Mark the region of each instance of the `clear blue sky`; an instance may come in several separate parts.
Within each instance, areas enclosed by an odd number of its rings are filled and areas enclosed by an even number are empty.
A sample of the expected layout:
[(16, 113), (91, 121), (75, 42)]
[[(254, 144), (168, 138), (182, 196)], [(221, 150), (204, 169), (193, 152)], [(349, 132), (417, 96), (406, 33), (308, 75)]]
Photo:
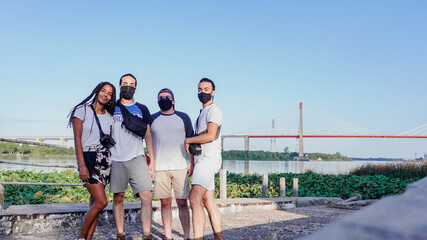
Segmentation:
[[(129, 72), (135, 75), (139, 82), (135, 99), (147, 105), (152, 113), (157, 112), (156, 94), (162, 87), (169, 87), (175, 92), (178, 110), (187, 112), (194, 122), (201, 106), (197, 98), (197, 82), (203, 77), (210, 77), (217, 85), (215, 101), (224, 113), (223, 134), (297, 134), (299, 101), (304, 103), (304, 129), (306, 134), (364, 134), (396, 135), (427, 123), (427, 113), (425, 105), (427, 98), (427, 1), (171, 1), (2, 1), (0, 8), (0, 101), (0, 136), (71, 136), (73, 131), (66, 126), (68, 111), (91, 92), (99, 81), (109, 81), (117, 85), (120, 76)], [(306, 152), (339, 152), (348, 156), (371, 157), (421, 157), (427, 150), (427, 140), (310, 140), (306, 139)], [(276, 145), (267, 140), (251, 140), (251, 149), (258, 149), (282, 151), (287, 145), (291, 151), (296, 150), (296, 140), (276, 140)], [(225, 140), (225, 149), (243, 149), (243, 140)], [(416, 134), (427, 135), (424, 128)], [(275, 122), (275, 130), (271, 129), (273, 118)]]

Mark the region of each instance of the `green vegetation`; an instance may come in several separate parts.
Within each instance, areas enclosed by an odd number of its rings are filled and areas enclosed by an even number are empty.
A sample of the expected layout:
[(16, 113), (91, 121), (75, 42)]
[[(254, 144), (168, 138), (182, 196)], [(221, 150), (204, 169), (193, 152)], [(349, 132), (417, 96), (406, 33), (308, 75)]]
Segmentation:
[(47, 156), (65, 156), (69, 157), (71, 156), (75, 156), (75, 151), (76, 150), (72, 149), (53, 147), (33, 145), (14, 143), (4, 142), (0, 142), (0, 154), (6, 155), (19, 154), (26, 156), (40, 157)]
[[(52, 156), (63, 157), (75, 157), (75, 150), (73, 149), (33, 145), (4, 142), (0, 142), (0, 155), (11, 155), (20, 154), (25, 156), (40, 157)], [(283, 152), (254, 151), (244, 151), (240, 150), (222, 151), (222, 158), (225, 160), (269, 160), (288, 161), (292, 161), (295, 156), (299, 154), (295, 152), (289, 152), (287, 146)], [(318, 153), (308, 153), (309, 158), (315, 160), (319, 159), (326, 161), (351, 161), (351, 158), (344, 156), (339, 153), (332, 154)], [(189, 159), (189, 154), (186, 158)]]
[(298, 156), (298, 153), (290, 152), (275, 152), (255, 151), (230, 150), (232, 151), (223, 151), (222, 154), (222, 158), (225, 160), (286, 160), (288, 161), (293, 160), (293, 156)]
[[(48, 186), (26, 185), (4, 185), (5, 191), (5, 198), (4, 200), (6, 205), (36, 204), (55, 203), (87, 202), (89, 201), (89, 194), (86, 188), (82, 186)], [(0, 171), (0, 181), (13, 182), (34, 182), (57, 183), (81, 183), (81, 181), (76, 170), (68, 170), (60, 172), (44, 173), (46, 172), (30, 172), (23, 170), (18, 170), (16, 171)], [(126, 190), (125, 201), (130, 202), (140, 200), (133, 197), (130, 187)], [(108, 201), (113, 201), (113, 195), (109, 193), (107, 196)]]
[(317, 160), (320, 159), (324, 161), (351, 161), (353, 160), (349, 157), (341, 155), (338, 151), (337, 153), (333, 154), (317, 153), (308, 153), (309, 159)]
[(363, 176), (368, 175), (381, 175), (386, 176), (391, 178), (410, 179), (415, 177), (422, 178), (427, 176), (427, 161), (412, 161), (410, 162), (402, 162), (382, 164), (367, 164), (351, 171), (350, 170), (350, 174), (355, 175)]
[[(294, 152), (288, 152), (286, 147), (284, 152), (276, 152), (254, 151), (244, 151), (240, 150), (222, 151), (222, 158), (225, 160), (273, 160), (288, 161), (292, 161), (295, 156), (298, 156), (298, 153)], [(310, 159), (316, 160), (320, 159), (326, 161), (351, 161), (352, 159), (348, 157), (344, 156), (339, 153), (332, 154), (318, 153), (307, 153)]]
[[(403, 193), (407, 185), (420, 179), (417, 177), (403, 180), (399, 178), (392, 178), (381, 175), (375, 176), (336, 175), (327, 175), (308, 173), (301, 174), (285, 173), (268, 174), (269, 182), (269, 186), (268, 197), (272, 198), (280, 196), (280, 177), (286, 178), (286, 194), (288, 197), (292, 196), (292, 178), (299, 178), (299, 196), (304, 197), (340, 197), (342, 193), (351, 195), (357, 193), (361, 194), (364, 199), (377, 199), (383, 196)], [(227, 198), (258, 198), (262, 197), (262, 176), (257, 174), (241, 174), (227, 173)], [(217, 189), (214, 196), (219, 197), (219, 179), (215, 179)]]
[[(372, 175), (326, 175), (311, 173), (298, 174), (288, 173), (273, 173), (268, 175), (269, 181), (269, 191), (268, 196), (272, 198), (279, 196), (280, 190), (279, 182), (281, 177), (286, 178), (286, 183), (287, 189), (286, 194), (288, 197), (292, 196), (292, 178), (299, 178), (299, 196), (306, 197), (339, 197), (343, 194), (351, 195), (357, 193), (361, 194), (364, 199), (377, 199), (383, 196), (403, 193), (407, 185), (420, 179), (421, 177), (426, 176), (427, 163), (412, 162), (414, 163), (398, 164), (394, 165), (394, 170), (380, 175), (365, 171), (365, 174), (374, 174)], [(85, 188), (80, 186), (68, 186), (4, 185), (5, 191), (5, 204), (9, 205), (30, 204), (55, 203), (88, 202), (89, 198), (89, 194)], [(0, 181), (13, 182), (42, 182), (65, 183), (81, 183), (76, 170), (69, 170), (61, 172), (54, 172), (50, 173), (40, 172), (30, 172), (22, 170), (16, 171), (0, 171)], [(262, 196), (262, 176), (258, 174), (243, 174), (227, 173), (227, 198), (258, 198)], [(130, 187), (126, 190), (126, 196), (125, 201), (138, 201), (132, 195)], [(215, 181), (216, 183), (216, 189), (215, 196), (219, 198), (219, 179), (217, 174)], [(108, 202), (113, 200), (112, 194), (107, 194)], [(399, 175), (389, 174), (394, 171), (402, 173)], [(383, 166), (379, 169), (386, 169), (387, 165)]]

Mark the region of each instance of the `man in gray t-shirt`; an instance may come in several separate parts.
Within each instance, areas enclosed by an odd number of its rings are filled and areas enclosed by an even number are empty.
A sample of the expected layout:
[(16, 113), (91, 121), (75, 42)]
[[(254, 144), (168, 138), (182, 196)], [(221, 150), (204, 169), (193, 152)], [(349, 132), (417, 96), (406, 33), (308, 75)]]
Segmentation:
[(184, 232), (184, 239), (190, 239), (190, 215), (187, 200), (190, 191), (189, 180), (189, 176), (191, 176), (194, 166), (194, 160), (192, 156), (190, 164), (187, 167), (186, 156), (186, 152), (184, 146), (184, 140), (188, 137), (193, 136), (193, 129), (190, 118), (187, 114), (175, 110), (175, 101), (173, 92), (169, 89), (165, 88), (158, 92), (158, 103), (161, 110), (151, 116), (152, 123), (151, 126), (151, 131), (153, 139), (154, 152), (156, 157), (156, 174), (154, 192), (154, 197), (161, 200), (161, 212), (165, 235), (165, 239), (172, 239), (172, 216), (171, 205), (172, 199), (171, 188), (173, 187), (182, 227)]
[(195, 143), (201, 143), (202, 153), (195, 157), (195, 161), (194, 174), (192, 178), (192, 187), (190, 195), (190, 202), (192, 209), (192, 215), (194, 234), (194, 240), (203, 239), (206, 218), (204, 208), (207, 210), (214, 234), (215, 240), (222, 240), (221, 214), (215, 201), (214, 193), (215, 189), (214, 179), (216, 173), (218, 173), (221, 167), (221, 135), (220, 131), (222, 123), (222, 113), (218, 107), (214, 104), (213, 97), (215, 93), (215, 85), (211, 79), (204, 78), (200, 80), (198, 87), (198, 97), (203, 106), (196, 124), (196, 136), (190, 138), (186, 138), (185, 143), (185, 148), (188, 153), (190, 144)]

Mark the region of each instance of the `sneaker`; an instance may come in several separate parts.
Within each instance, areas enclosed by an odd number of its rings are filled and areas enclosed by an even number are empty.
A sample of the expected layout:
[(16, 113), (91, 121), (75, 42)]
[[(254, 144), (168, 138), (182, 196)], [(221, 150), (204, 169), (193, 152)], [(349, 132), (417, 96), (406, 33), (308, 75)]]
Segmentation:
[(152, 236), (150, 235), (148, 236), (144, 235), (143, 237), (142, 235), (142, 240), (152, 240)]
[(126, 240), (126, 234), (124, 233), (120, 233), (122, 234), (117, 234), (117, 238), (115, 239), (120, 240)]

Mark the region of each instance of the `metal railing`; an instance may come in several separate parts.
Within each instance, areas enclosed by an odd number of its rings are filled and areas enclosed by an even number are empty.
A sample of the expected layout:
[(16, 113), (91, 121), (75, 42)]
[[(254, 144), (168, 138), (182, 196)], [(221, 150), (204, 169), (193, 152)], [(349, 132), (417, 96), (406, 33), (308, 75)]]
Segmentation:
[[(55, 183), (33, 182), (4, 182), (0, 181), (0, 211), (2, 211), (4, 206), (4, 194), (5, 190), (3, 185), (37, 185), (58, 186), (83, 186), (83, 183)], [(219, 175), (220, 184), (219, 188), (220, 192), (220, 199), (227, 199), (227, 173), (226, 169), (221, 169)], [(262, 198), (268, 198), (268, 174), (264, 174), (262, 180)], [(281, 177), (280, 180), (280, 197), (286, 197), (286, 183), (285, 178)], [(30, 164), (19, 162), (14, 162), (15, 164), (26, 165), (32, 165), (32, 166), (36, 165), (46, 167), (56, 167), (75, 168), (75, 166), (64, 166), (41, 164)], [(293, 178), (293, 197), (298, 197), (298, 178)], [(0, 163), (4, 163), (13, 164), (12, 161), (6, 161), (0, 160)]]
[[(4, 196), (5, 190), (3, 186), (4, 185), (36, 185), (55, 186), (83, 186), (83, 183), (56, 183), (36, 182), (8, 182), (0, 181), (0, 210), (1, 212), (4, 208)], [(37, 164), (21, 162), (2, 160), (0, 160), (0, 163), (8, 164), (21, 165), (31, 166), (44, 167), (66, 168), (76, 168), (76, 166), (69, 165), (67, 166), (56, 165), (42, 164)]]

